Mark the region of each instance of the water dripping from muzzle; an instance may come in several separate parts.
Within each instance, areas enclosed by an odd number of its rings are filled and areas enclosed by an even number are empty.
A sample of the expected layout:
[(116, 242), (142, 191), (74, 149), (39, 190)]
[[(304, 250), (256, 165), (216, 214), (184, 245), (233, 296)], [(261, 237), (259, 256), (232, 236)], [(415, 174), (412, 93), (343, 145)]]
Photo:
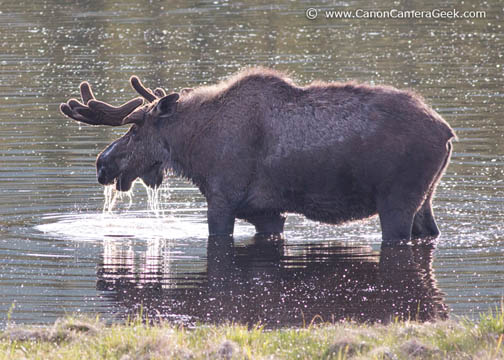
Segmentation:
[[(147, 202), (150, 209), (155, 215), (157, 217), (164, 217), (165, 215), (166, 209), (163, 209), (161, 198), (162, 190), (163, 186), (152, 188), (146, 185), (142, 182), (146, 190), (147, 194)], [(169, 192), (165, 192), (167, 193), (169, 198)]]
[(104, 186), (104, 200), (103, 213), (108, 214), (112, 213), (115, 206), (118, 200), (122, 200), (126, 196), (128, 199), (127, 210), (130, 209), (133, 203), (133, 190), (132, 192), (133, 187), (127, 192), (118, 191), (116, 188), (116, 183)]
[[(138, 180), (133, 183), (131, 188), (128, 192), (118, 191), (115, 183), (113, 184), (104, 186), (104, 199), (103, 214), (111, 214), (119, 201), (126, 197), (128, 202), (125, 210), (129, 210), (133, 204), (133, 189)], [(165, 217), (167, 209), (164, 208), (163, 204), (163, 200), (166, 200), (170, 196), (166, 186), (162, 186), (154, 188), (149, 187), (140, 181), (143, 184), (147, 194), (147, 201), (148, 209), (157, 217)]]

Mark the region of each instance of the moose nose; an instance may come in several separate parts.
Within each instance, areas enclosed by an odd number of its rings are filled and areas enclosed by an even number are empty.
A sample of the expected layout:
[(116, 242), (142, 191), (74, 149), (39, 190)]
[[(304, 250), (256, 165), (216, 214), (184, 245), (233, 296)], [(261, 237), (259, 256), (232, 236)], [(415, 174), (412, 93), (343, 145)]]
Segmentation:
[(106, 172), (105, 168), (102, 166), (97, 169), (97, 174), (98, 182), (103, 185), (106, 185), (107, 181)]
[(96, 166), (98, 182), (103, 185), (107, 185), (112, 184), (114, 180), (119, 174), (120, 170), (117, 161), (119, 158), (120, 153), (117, 152), (117, 148), (118, 140), (110, 145), (103, 151), (99, 155), (96, 162)]
[(114, 176), (117, 172), (113, 163), (111, 164), (105, 160), (107, 160), (108, 159), (101, 157), (103, 156), (99, 156), (99, 157), (96, 164), (98, 182), (103, 185), (107, 185), (113, 182)]

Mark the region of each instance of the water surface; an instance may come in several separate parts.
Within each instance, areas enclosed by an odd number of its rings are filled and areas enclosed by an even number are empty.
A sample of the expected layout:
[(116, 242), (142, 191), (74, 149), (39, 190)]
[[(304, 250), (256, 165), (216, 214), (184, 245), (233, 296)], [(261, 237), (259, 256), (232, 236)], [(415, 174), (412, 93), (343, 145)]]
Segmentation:
[[(400, 7), (406, 9), (465, 8), (456, 1), (377, 2), (282, 2), (274, 6), (266, 2), (187, 1), (140, 5), (134, 2), (93, 1), (69, 3), (46, 0), (33, 2), (3, 1), (0, 10), (0, 285), (0, 326), (9, 318), (18, 323), (48, 323), (67, 313), (102, 313), (106, 319), (119, 319), (137, 310), (142, 302), (150, 313), (180, 322), (236, 320), (246, 322), (262, 322), (272, 326), (298, 326), (312, 321), (317, 315), (328, 322), (346, 318), (382, 321), (394, 316), (428, 319), (456, 315), (474, 316), (499, 304), (504, 294), (504, 229), (504, 181), (503, 8), (498, 0), (487, 1), (480, 7), (487, 12), (487, 19), (429, 20), (307, 20), (304, 14), (305, 8), (387, 9)], [(239, 222), (234, 246), (207, 247), (204, 199), (190, 183), (171, 177), (161, 195), (162, 214), (150, 212), (144, 188), (136, 185), (131, 208), (123, 201), (114, 214), (102, 215), (103, 189), (95, 180), (94, 160), (98, 152), (126, 130), (119, 128), (93, 128), (62, 118), (57, 109), (59, 102), (76, 95), (79, 82), (89, 79), (101, 99), (119, 104), (135, 96), (126, 81), (131, 74), (138, 74), (151, 87), (161, 86), (169, 90), (214, 83), (240, 69), (252, 65), (270, 66), (290, 72), (301, 85), (316, 79), (335, 81), (355, 80), (415, 89), (453, 126), (458, 135), (452, 160), (433, 203), (442, 234), (435, 249), (414, 248), (397, 253), (380, 253), (380, 229), (377, 219), (336, 227), (314, 223), (294, 214), (288, 217), (284, 242), (254, 240), (252, 226)]]

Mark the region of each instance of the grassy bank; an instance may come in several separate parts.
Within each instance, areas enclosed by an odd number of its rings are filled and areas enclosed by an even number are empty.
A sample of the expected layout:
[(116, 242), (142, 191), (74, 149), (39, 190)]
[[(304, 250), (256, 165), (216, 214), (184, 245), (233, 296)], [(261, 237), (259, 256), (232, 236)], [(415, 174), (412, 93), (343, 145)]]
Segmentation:
[(399, 322), (387, 325), (361, 325), (349, 323), (318, 325), (305, 328), (268, 331), (258, 327), (251, 330), (238, 325), (216, 326), (199, 326), (194, 329), (188, 329), (165, 324), (148, 326), (139, 321), (132, 321), (122, 325), (105, 326), (101, 321), (78, 318), (68, 318), (57, 321), (53, 326), (40, 328), (10, 327), (0, 333), (0, 359), (88, 359), (118, 359), (123, 360), (146, 359), (415, 359), (504, 359), (503, 343), (504, 329), (504, 310), (483, 315), (478, 322), (463, 320), (431, 323)]

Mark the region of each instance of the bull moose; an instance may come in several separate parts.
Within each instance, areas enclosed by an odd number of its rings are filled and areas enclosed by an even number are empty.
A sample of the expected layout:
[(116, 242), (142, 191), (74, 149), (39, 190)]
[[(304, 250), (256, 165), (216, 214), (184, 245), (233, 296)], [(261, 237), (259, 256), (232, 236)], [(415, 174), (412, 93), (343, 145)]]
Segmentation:
[(372, 86), (358, 83), (314, 82), (305, 86), (298, 86), (285, 74), (268, 68), (253, 68), (244, 70), (215, 85), (198, 87), (168, 94), (160, 87), (154, 90), (144, 87), (136, 75), (130, 78), (131, 85), (141, 96), (116, 107), (95, 99), (88, 82), (80, 83), (82, 102), (72, 99), (60, 106), (61, 113), (75, 120), (92, 125), (118, 126), (131, 124), (129, 131), (101, 152), (96, 161), (98, 182), (105, 185), (114, 183), (118, 191), (128, 191), (137, 177), (150, 187), (159, 187), (167, 170), (191, 180), (206, 198), (208, 205), (207, 217), (210, 236), (232, 236), (236, 217), (254, 224), (257, 233), (283, 233), (286, 212), (303, 214), (309, 219), (332, 224), (367, 218), (379, 214), (384, 245), (397, 245), (408, 242), (413, 238), (435, 237), (440, 234), (433, 215), (432, 198), (440, 179), (449, 162), (455, 133), (448, 124), (416, 94), (387, 86)]

